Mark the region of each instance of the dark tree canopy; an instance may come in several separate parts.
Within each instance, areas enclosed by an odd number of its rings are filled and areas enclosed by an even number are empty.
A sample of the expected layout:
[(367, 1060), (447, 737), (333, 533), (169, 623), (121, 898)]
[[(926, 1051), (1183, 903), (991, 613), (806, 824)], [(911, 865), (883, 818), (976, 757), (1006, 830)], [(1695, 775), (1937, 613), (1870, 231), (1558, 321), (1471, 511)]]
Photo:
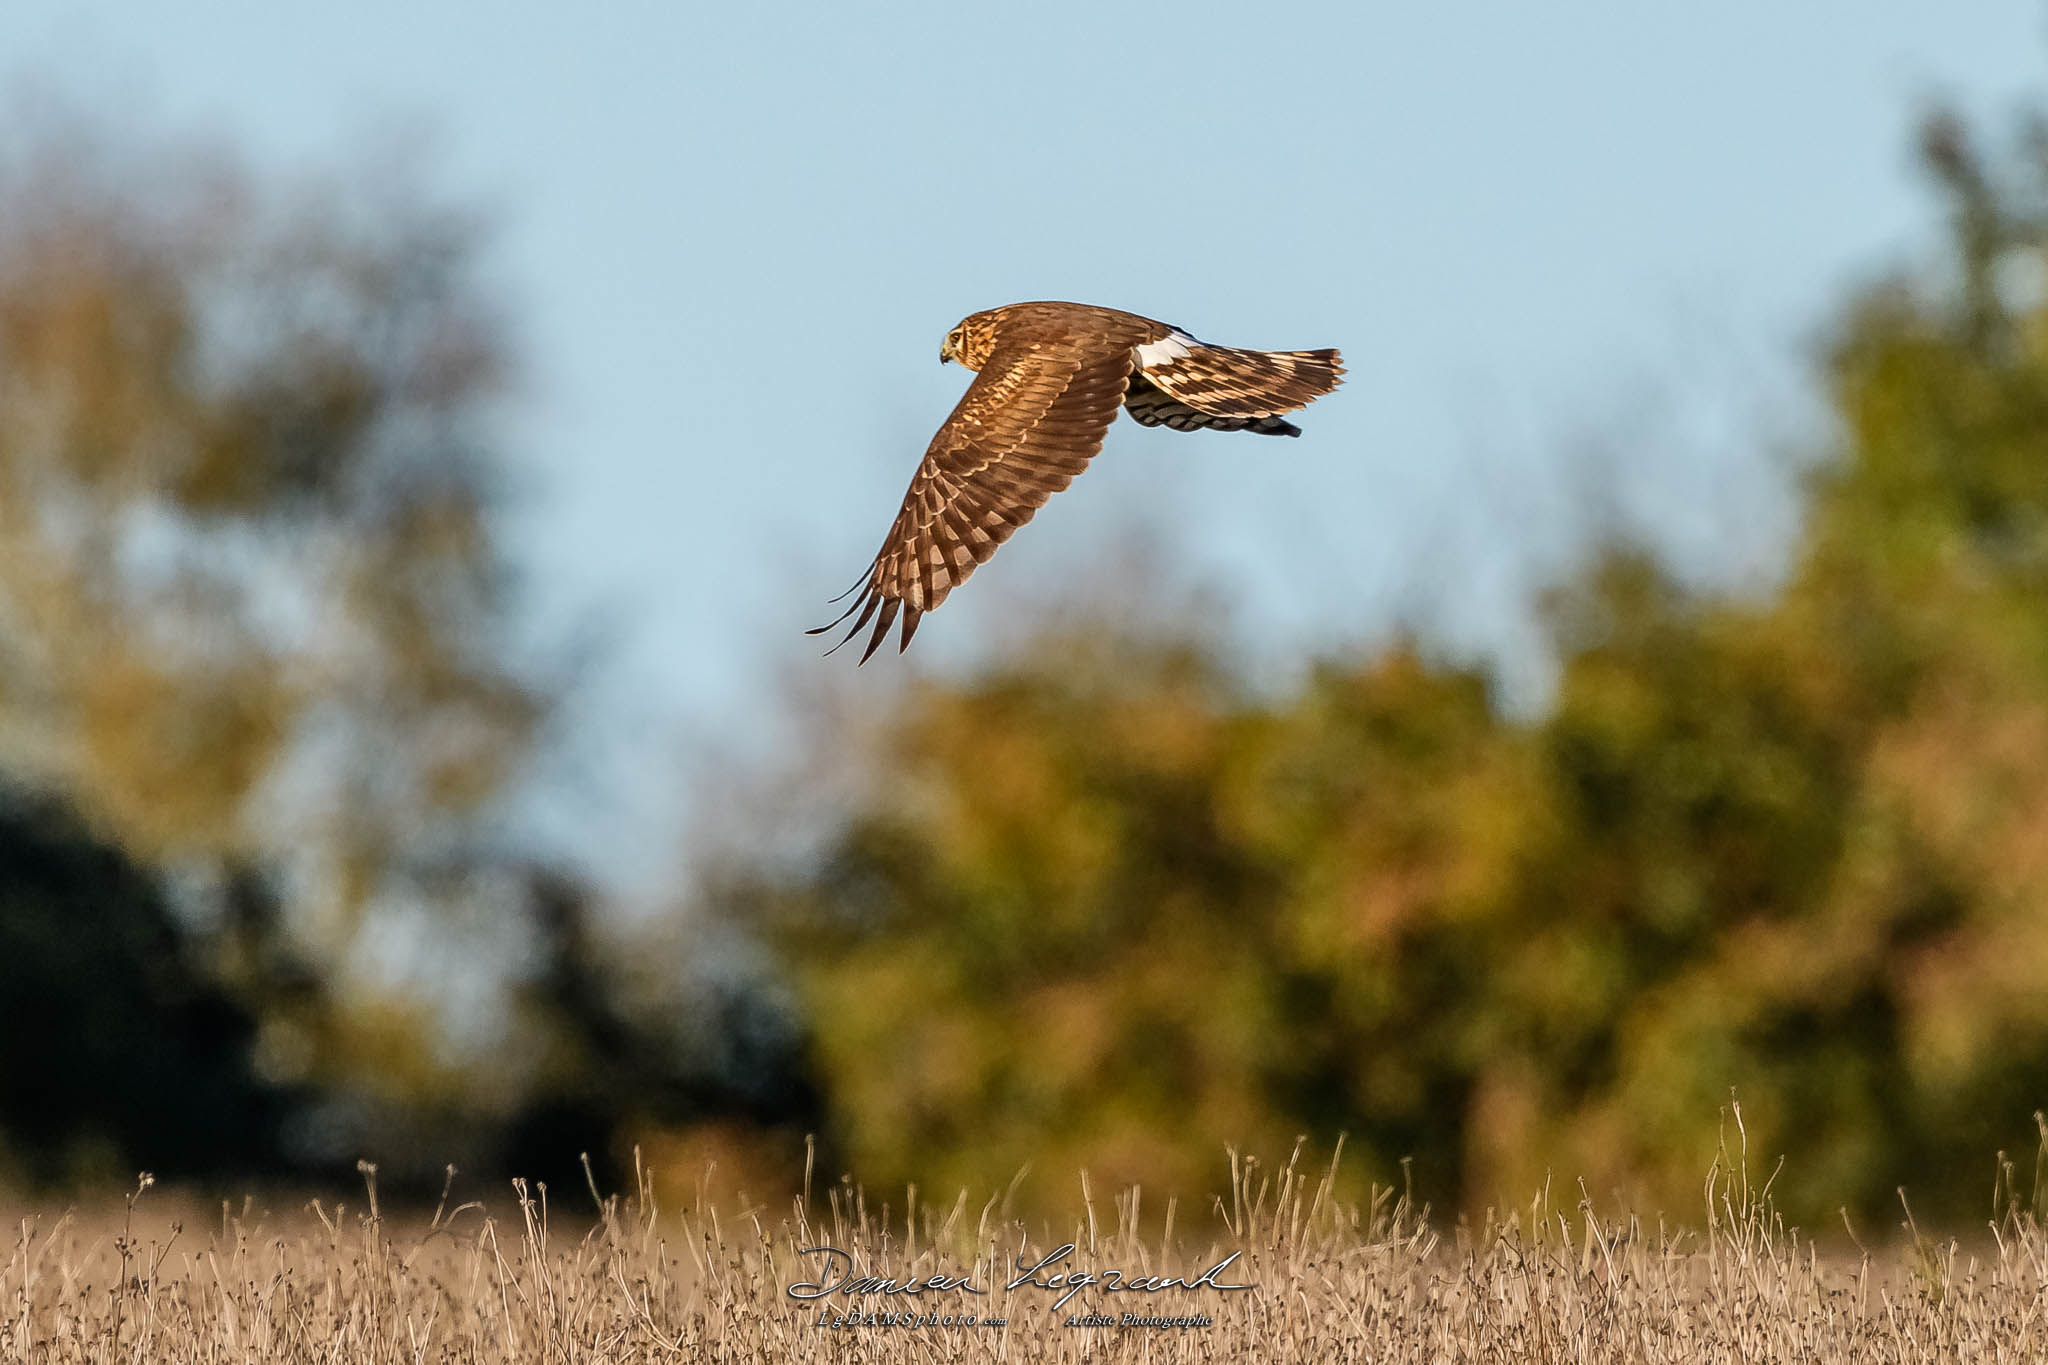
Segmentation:
[(0, 800), (0, 995), (8, 1018), (0, 1037), (0, 1148), (19, 1171), (39, 1181), (127, 1179), (138, 1155), (166, 1178), (272, 1168), (279, 1160), (279, 1128), (288, 1097), (259, 1082), (250, 1066), (256, 1019), (196, 962), (155, 878), (52, 803), (16, 795)]

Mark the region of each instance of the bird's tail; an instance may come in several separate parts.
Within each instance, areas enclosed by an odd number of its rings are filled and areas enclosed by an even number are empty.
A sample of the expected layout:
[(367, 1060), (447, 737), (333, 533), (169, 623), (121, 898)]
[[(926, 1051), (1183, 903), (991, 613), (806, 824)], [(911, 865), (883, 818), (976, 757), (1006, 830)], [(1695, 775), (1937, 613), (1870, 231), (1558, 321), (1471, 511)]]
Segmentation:
[(1262, 351), (1196, 343), (1157, 364), (1145, 364), (1141, 375), (1175, 402), (1204, 415), (1227, 419), (1271, 418), (1300, 408), (1337, 388), (1344, 371), (1338, 350)]

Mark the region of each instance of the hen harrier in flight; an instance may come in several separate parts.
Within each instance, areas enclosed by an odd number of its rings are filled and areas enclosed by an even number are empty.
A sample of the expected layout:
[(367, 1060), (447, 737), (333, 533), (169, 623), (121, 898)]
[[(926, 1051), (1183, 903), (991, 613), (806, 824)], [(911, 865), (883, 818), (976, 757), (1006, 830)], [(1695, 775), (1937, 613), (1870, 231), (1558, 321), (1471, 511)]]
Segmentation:
[(835, 622), (808, 633), (829, 632), (857, 610), (859, 615), (835, 651), (876, 620), (861, 663), (873, 655), (900, 613), (902, 624), (899, 652), (907, 647), (923, 613), (933, 610), (1056, 492), (1066, 487), (1098, 451), (1120, 406), (1142, 425), (1298, 436), (1301, 430), (1281, 417), (1335, 389), (1343, 372), (1338, 351), (1269, 352), (1210, 345), (1168, 324), (1116, 310), (1064, 302), (1029, 302), (979, 312), (964, 319), (946, 337), (939, 356), (979, 373), (931, 442), (885, 541), (864, 575), (847, 593), (864, 590)]

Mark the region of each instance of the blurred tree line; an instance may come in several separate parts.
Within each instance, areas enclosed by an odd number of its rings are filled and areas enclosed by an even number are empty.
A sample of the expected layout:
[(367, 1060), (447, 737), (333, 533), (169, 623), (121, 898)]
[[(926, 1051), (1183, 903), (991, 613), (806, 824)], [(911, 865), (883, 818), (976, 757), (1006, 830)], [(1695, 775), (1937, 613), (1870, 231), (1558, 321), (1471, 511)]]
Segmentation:
[[(1798, 1216), (1888, 1215), (1901, 1183), (1927, 1216), (1983, 1214), (1996, 1150), (2031, 1152), (2048, 1073), (2048, 133), (1993, 165), (1947, 120), (1925, 135), (1952, 224), (1942, 269), (1868, 288), (1841, 311), (1820, 374), (1836, 424), (1784, 582), (1764, 601), (1689, 589), (1642, 546), (1609, 545), (1547, 607), (1560, 684), (1543, 716), (1504, 715), (1484, 672), (1435, 659), (1422, 644), (1320, 662), (1284, 692), (1249, 687), (1222, 640), (1166, 622), (1055, 629), (970, 678), (919, 680), (853, 743), (857, 793), (815, 850), (792, 854), (773, 810), (751, 849), (684, 890), (691, 934), (628, 933), (575, 871), (534, 855), (513, 808), (559, 726), (565, 685), (522, 638), (518, 582), (499, 538), (516, 349), (479, 276), (479, 226), (378, 167), (324, 184), (282, 184), (207, 149), (118, 144), (57, 121), (0, 134), (0, 1180), (351, 1171), (358, 1155), (425, 1182), (447, 1162), (580, 1184), (576, 1153), (618, 1161), (640, 1140), (678, 1161), (710, 1150), (769, 1168), (821, 1127), (833, 1162), (875, 1187), (999, 1187), (1024, 1166), (1064, 1205), (1074, 1168), (1203, 1201), (1226, 1143), (1267, 1154), (1349, 1133), (1359, 1172), (1414, 1180), (1440, 1207), (1522, 1199), (1553, 1170), (1690, 1213), (1730, 1090), (1743, 1098), (1753, 1152), (1792, 1158), (1777, 1188)], [(772, 948), (780, 976), (765, 977), (744, 935)]]
[(558, 712), (562, 686), (520, 641), (515, 578), (497, 536), (507, 474), (502, 427), (515, 371), (509, 329), (478, 282), (478, 223), (429, 199), (386, 165), (321, 184), (260, 177), (215, 149), (106, 138), (89, 121), (31, 112), (0, 138), (0, 1020), (0, 1179), (89, 1179), (147, 1166), (162, 1174), (350, 1171), (358, 1155), (436, 1182), (446, 1160), (580, 1181), (579, 1150), (606, 1162), (636, 1123), (803, 1104), (802, 1093), (726, 1087), (711, 1045), (677, 1034), (674, 980), (621, 965), (645, 956), (599, 932), (590, 887), (525, 853), (510, 810)]
[(1888, 1223), (1905, 1184), (1919, 1213), (1973, 1219), (1989, 1213), (1995, 1151), (2030, 1157), (2048, 1090), (2048, 133), (1994, 171), (1952, 119), (1933, 120), (1924, 147), (1952, 222), (1941, 270), (1863, 290), (1837, 319), (1820, 373), (1835, 425), (1785, 582), (1761, 602), (1688, 589), (1642, 547), (1612, 544), (1552, 598), (1546, 615), (1561, 674), (1553, 707), (1535, 720), (1504, 716), (1485, 676), (1410, 647), (1320, 663), (1281, 696), (1248, 688), (1212, 640), (1088, 627), (1044, 635), (1007, 664), (961, 681), (924, 680), (862, 742), (873, 775), (817, 858), (733, 870), (714, 894), (732, 916), (767, 927), (792, 967), (838, 1154), (872, 1186), (997, 1189), (1027, 1163), (1064, 1205), (1075, 1168), (1203, 1201), (1227, 1143), (1278, 1158), (1305, 1132), (1326, 1145), (1345, 1132), (1372, 1176), (1399, 1181), (1402, 1160), (1438, 1208), (1523, 1200), (1552, 1173), (1692, 1217), (1730, 1091), (1742, 1100), (1753, 1159), (1790, 1158), (1777, 1191), (1809, 1225), (1843, 1207)]

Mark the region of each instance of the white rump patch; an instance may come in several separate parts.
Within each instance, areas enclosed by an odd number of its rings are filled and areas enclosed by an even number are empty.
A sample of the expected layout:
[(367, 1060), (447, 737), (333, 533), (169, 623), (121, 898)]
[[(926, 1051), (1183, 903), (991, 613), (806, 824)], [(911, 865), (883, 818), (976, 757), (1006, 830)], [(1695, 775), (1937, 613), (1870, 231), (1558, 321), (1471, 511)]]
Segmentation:
[(1158, 341), (1139, 345), (1136, 349), (1140, 367), (1146, 369), (1167, 365), (1184, 358), (1203, 344), (1195, 338), (1176, 329)]

